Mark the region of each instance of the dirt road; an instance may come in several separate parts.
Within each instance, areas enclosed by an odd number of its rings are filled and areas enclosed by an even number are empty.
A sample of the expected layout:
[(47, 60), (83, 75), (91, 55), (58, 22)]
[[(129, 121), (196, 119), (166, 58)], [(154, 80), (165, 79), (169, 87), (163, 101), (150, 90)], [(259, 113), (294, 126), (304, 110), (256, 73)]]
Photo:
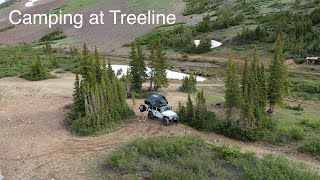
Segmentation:
[[(0, 79), (0, 168), (5, 179), (103, 179), (106, 175), (103, 169), (103, 163), (107, 154), (116, 148), (136, 138), (145, 138), (153, 136), (168, 135), (199, 135), (207, 139), (208, 142), (221, 145), (225, 144), (229, 144), (240, 147), (244, 151), (251, 151), (261, 155), (267, 153), (272, 153), (285, 155), (289, 158), (310, 164), (313, 168), (319, 168), (320, 162), (306, 155), (291, 151), (283, 147), (277, 147), (260, 143), (244, 143), (213, 133), (200, 132), (181, 124), (174, 124), (168, 127), (162, 126), (159, 120), (140, 122), (141, 116), (137, 111), (137, 116), (114, 133), (109, 134), (96, 137), (77, 137), (67, 131), (64, 126), (64, 118), (67, 111), (66, 107), (71, 103), (72, 99), (74, 76), (73, 74), (62, 74), (60, 78), (37, 82), (26, 81), (16, 77)], [(180, 101), (185, 101), (187, 95), (177, 91), (179, 84), (173, 84), (166, 90), (168, 99), (172, 105), (176, 105)], [(142, 101), (137, 101), (135, 111)]]

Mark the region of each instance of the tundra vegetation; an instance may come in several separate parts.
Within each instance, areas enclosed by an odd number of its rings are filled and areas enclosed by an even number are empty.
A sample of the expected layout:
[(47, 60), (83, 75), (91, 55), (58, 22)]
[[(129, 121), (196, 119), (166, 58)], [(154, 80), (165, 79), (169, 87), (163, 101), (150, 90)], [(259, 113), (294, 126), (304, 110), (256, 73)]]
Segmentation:
[(192, 137), (158, 137), (147, 139), (139, 139), (120, 148), (108, 155), (105, 165), (108, 172), (108, 178), (124, 178), (133, 179), (137, 178), (164, 179), (255, 179), (319, 179), (319, 175), (305, 166), (288, 160), (282, 157), (271, 155), (266, 155), (261, 158), (257, 158), (253, 153), (241, 153), (240, 149), (229, 146), (224, 146), (220, 147), (208, 144), (202, 138)]

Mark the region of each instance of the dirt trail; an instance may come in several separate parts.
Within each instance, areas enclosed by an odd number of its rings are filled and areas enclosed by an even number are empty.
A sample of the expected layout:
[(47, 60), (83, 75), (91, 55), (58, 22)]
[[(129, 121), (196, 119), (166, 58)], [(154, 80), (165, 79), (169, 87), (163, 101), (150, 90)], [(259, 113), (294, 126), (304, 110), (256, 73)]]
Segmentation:
[[(262, 155), (268, 153), (272, 153), (284, 155), (291, 159), (309, 164), (315, 168), (320, 169), (320, 162), (315, 160), (309, 156), (288, 150), (284, 147), (277, 147), (260, 143), (246, 143), (234, 140), (214, 133), (200, 132), (181, 124), (174, 124), (168, 127), (162, 126), (160, 122), (156, 120), (143, 122), (139, 121), (142, 115), (137, 111), (137, 116), (118, 130), (110, 134), (94, 137), (78, 137), (73, 135), (66, 130), (63, 123), (66, 108), (72, 101), (72, 97), (74, 74), (62, 74), (60, 78), (37, 82), (31, 82), (17, 78), (6, 78), (0, 79), (0, 166), (5, 179), (102, 179), (105, 175), (102, 167), (107, 154), (120, 146), (125, 144), (137, 138), (144, 138), (165, 135), (171, 136), (198, 135), (204, 137), (208, 142), (220, 145), (229, 144), (240, 147), (244, 151), (250, 151)], [(166, 90), (168, 99), (174, 106), (180, 101), (185, 101), (186, 95), (177, 91), (179, 84), (174, 83)], [(136, 103), (135, 111), (142, 102), (141, 100)]]

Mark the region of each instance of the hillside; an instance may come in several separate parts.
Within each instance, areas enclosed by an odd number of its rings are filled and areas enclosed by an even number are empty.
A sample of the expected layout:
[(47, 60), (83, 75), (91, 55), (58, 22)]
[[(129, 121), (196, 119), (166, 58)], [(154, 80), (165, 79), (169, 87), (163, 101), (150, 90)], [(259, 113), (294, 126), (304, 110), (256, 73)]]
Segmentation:
[[(186, 24), (184, 31), (191, 30), (193, 39), (199, 39), (203, 38), (214, 39), (222, 42), (224, 46), (212, 50), (207, 54), (214, 55), (232, 55), (237, 58), (244, 58), (250, 56), (248, 50), (253, 45), (257, 45), (259, 53), (268, 59), (272, 57), (272, 45), (275, 41), (277, 33), (281, 31), (286, 42), (286, 58), (291, 59), (295, 59), (299, 64), (306, 57), (310, 57), (319, 55), (319, 40), (320, 36), (319, 27), (319, 1), (296, 1), (292, 0), (282, 1), (232, 1), (210, 0), (203, 0), (197, 1), (189, 0), (183, 14), (190, 19), (202, 16), (203, 21), (195, 25)], [(170, 28), (159, 28), (145, 36), (140, 38), (143, 42), (148, 41), (147, 37), (166, 36), (175, 36)], [(174, 49), (179, 52), (188, 52), (182, 47), (178, 47), (166, 41), (167, 46)], [(184, 47), (190, 46), (188, 41), (184, 41)], [(184, 36), (189, 38), (187, 35)]]
[[(24, 42), (29, 43), (35, 42), (43, 36), (56, 28), (61, 28), (68, 37), (68, 39), (62, 42), (55, 42), (60, 46), (69, 48), (69, 44), (71, 43), (80, 47), (85, 41), (92, 49), (95, 45), (102, 51), (107, 50), (108, 54), (120, 55), (128, 55), (126, 48), (122, 48), (123, 45), (132, 41), (136, 38), (153, 29), (156, 26), (127, 25), (112, 25), (113, 19), (110, 13), (106, 14), (105, 23), (104, 25), (94, 26), (89, 25), (88, 23), (83, 26), (81, 30), (73, 28), (73, 26), (67, 25), (53, 27), (50, 31), (45, 25), (38, 25), (30, 26), (20, 25), (12, 27), (6, 18), (11, 10), (16, 9), (21, 9), (23, 14), (30, 13), (28, 14), (36, 13), (57, 12), (61, 9), (63, 13), (82, 13), (87, 19), (91, 13), (99, 13), (100, 11), (109, 12), (109, 10), (121, 10), (126, 13), (133, 13), (137, 14), (143, 12), (147, 9), (154, 9), (160, 13), (173, 12), (177, 15), (178, 22), (182, 21), (186, 18), (181, 15), (184, 8), (184, 3), (176, 0), (167, 0), (155, 3), (148, 1), (136, 1), (129, 1), (125, 0), (115, 1), (103, 1), (99, 0), (83, 1), (49, 0), (51, 1), (38, 1), (34, 6), (27, 8), (23, 6), (25, 1), (15, 3), (8, 7), (0, 9), (0, 15), (5, 18), (0, 19), (0, 29), (2, 29), (0, 36), (0, 44), (16, 44)], [(84, 18), (84, 22), (88, 22), (88, 20)], [(140, 6), (143, 2), (144, 6)]]

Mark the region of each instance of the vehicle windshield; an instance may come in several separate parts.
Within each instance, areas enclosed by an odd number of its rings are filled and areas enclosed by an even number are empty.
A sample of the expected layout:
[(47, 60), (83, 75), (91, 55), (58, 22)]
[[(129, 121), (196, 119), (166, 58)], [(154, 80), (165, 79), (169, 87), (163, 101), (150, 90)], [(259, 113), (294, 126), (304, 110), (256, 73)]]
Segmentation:
[(168, 106), (164, 106), (166, 107), (162, 107), (161, 110), (162, 112), (171, 110), (172, 109)]

